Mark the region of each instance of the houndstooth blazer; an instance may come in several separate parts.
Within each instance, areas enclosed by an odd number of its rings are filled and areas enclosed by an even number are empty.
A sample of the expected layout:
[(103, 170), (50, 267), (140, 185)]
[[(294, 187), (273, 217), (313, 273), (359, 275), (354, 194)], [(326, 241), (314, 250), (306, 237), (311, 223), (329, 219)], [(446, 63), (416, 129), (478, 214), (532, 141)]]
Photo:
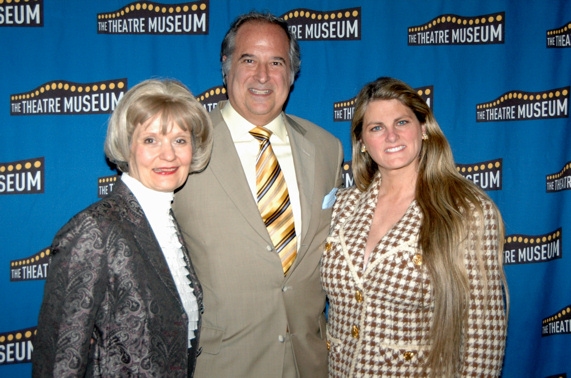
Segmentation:
[[(417, 377), (429, 375), (423, 368), (430, 347), (429, 333), (433, 315), (433, 301), (430, 278), (422, 263), (422, 252), (416, 247), (422, 216), (419, 206), (413, 201), (402, 218), (381, 240), (371, 254), (367, 267), (363, 272), (363, 255), (381, 181), (378, 177), (364, 194), (354, 187), (340, 191), (334, 208), (331, 229), (322, 262), (322, 281), (330, 303), (327, 330), (329, 346), (329, 373), (331, 377)], [(474, 250), (465, 251), (465, 260), (471, 287), (468, 322), (463, 339), (461, 369), (461, 377), (496, 377), (501, 373), (505, 345), (506, 327), (502, 287), (497, 253), (498, 241), (498, 222), (495, 218), (491, 202), (482, 199), (485, 214), (483, 256), (485, 267), (489, 274), (488, 307), (484, 306), (483, 284), (476, 268), (477, 264)]]

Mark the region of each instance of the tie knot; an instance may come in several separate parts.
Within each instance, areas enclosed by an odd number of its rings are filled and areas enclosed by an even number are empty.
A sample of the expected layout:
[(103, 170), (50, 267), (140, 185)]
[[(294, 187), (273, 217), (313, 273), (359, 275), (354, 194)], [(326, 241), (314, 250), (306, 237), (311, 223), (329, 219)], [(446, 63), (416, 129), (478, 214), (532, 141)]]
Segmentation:
[(271, 131), (265, 128), (256, 126), (248, 132), (252, 135), (252, 136), (258, 140), (263, 141), (268, 141), (272, 133)]

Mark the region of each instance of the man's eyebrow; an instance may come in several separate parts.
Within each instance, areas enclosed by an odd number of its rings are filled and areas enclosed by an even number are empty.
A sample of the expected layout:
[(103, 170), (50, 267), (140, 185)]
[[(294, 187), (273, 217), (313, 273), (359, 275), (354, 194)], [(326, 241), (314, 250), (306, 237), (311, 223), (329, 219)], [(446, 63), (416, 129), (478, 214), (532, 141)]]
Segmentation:
[[(285, 58), (281, 56), (275, 56), (271, 59), (273, 60), (276, 60), (284, 63), (285, 64), (287, 62)], [(256, 55), (253, 54), (245, 53), (239, 57), (239, 60), (246, 58), (252, 58)]]
[(280, 56), (277, 56), (272, 59), (277, 60), (278, 60), (284, 63), (286, 63), (286, 59)]

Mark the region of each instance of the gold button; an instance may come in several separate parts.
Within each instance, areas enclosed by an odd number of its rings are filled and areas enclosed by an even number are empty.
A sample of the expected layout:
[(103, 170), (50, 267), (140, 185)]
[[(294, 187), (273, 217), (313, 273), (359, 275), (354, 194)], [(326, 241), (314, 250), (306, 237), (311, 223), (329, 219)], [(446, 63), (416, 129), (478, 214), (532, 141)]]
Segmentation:
[(423, 264), (423, 259), (421, 254), (415, 254), (412, 260), (415, 265), (420, 266)]
[(359, 338), (359, 328), (356, 326), (352, 326), (352, 330), (351, 332), (353, 337), (357, 339)]
[(327, 242), (325, 245), (325, 251), (328, 252), (332, 249), (332, 244), (331, 242)]
[(360, 291), (357, 290), (355, 293), (355, 297), (356, 301), (360, 303), (361, 302), (363, 301), (363, 297)]
[(331, 347), (331, 344), (329, 340), (326, 342), (327, 350), (329, 351)]
[(410, 351), (406, 351), (408, 352), (405, 352), (403, 356), (406, 361), (409, 361), (414, 357), (415, 353)]

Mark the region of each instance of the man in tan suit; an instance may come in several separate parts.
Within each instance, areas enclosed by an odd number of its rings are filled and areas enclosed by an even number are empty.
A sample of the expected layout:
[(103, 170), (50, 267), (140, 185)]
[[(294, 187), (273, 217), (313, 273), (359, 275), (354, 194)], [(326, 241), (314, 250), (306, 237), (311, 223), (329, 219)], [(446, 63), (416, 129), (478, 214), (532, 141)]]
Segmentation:
[[(222, 44), (222, 70), (230, 101), (221, 101), (211, 115), (214, 127), (214, 145), (210, 164), (203, 172), (191, 175), (184, 188), (175, 196), (174, 209), (188, 245), (192, 260), (204, 292), (204, 311), (200, 344), (201, 354), (197, 361), (195, 377), (301, 377), (314, 378), (327, 376), (327, 352), (324, 316), (325, 295), (320, 282), (320, 262), (325, 238), (328, 233), (335, 188), (341, 185), (342, 148), (339, 141), (325, 130), (305, 120), (284, 114), (283, 108), (300, 65), (299, 46), (290, 34), (284, 21), (271, 15), (252, 13), (240, 17), (233, 23)], [(283, 266), (280, 250), (261, 217), (257, 201), (257, 158), (262, 144), (248, 131), (257, 126), (271, 131), (270, 142), (284, 177), (289, 195), (287, 206), (292, 209), (293, 262), (290, 267)]]

